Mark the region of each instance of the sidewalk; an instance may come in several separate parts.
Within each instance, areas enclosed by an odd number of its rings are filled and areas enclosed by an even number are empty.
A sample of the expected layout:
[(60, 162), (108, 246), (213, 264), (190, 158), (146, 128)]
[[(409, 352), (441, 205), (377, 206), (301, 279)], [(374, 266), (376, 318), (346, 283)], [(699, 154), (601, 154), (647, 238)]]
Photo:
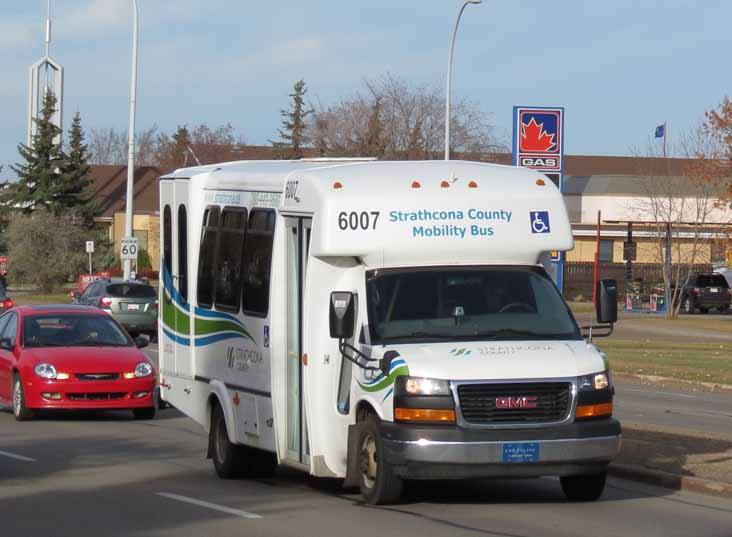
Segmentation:
[(611, 475), (645, 482), (679, 490), (688, 490), (732, 497), (732, 435), (714, 434), (691, 430), (642, 425), (626, 421), (623, 425), (623, 441), (620, 455), (611, 466)]

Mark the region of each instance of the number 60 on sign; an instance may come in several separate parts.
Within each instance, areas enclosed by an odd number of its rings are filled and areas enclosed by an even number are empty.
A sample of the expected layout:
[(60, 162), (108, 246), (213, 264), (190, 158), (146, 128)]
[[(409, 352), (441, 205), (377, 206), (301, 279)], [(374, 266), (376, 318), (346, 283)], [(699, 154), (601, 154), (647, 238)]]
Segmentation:
[(138, 252), (138, 239), (135, 237), (126, 237), (121, 239), (120, 260), (132, 260), (136, 261)]

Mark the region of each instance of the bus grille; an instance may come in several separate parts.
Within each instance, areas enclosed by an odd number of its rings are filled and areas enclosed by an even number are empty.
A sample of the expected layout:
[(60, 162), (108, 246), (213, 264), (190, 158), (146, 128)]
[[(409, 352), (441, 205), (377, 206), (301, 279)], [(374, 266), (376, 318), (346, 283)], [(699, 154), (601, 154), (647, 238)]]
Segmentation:
[[(457, 388), (460, 407), (464, 420), (468, 423), (477, 425), (545, 423), (563, 421), (569, 415), (571, 404), (571, 382), (538, 382), (532, 383), (461, 384)], [(522, 407), (523, 400), (529, 402)]]

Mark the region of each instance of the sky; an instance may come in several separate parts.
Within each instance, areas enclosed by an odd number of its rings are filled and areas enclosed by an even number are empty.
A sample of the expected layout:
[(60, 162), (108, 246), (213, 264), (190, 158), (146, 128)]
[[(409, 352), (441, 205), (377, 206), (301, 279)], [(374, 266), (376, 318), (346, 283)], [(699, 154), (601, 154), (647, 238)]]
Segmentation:
[[(626, 155), (646, 145), (656, 125), (667, 122), (669, 138), (701, 121), (706, 110), (717, 105), (729, 91), (732, 1), (640, 0), (592, 1), (488, 0), (466, 7), (455, 46), (453, 94), (477, 102), (491, 119), (502, 142), (510, 147), (513, 105), (565, 107), (565, 153), (588, 155)], [(266, 144), (277, 136), (280, 109), (288, 106), (288, 94), (297, 79), (306, 79), (311, 102), (327, 105), (363, 89), (363, 81), (390, 73), (416, 84), (444, 84), (451, 33), (462, 0), (285, 0), (262, 2), (235, 0), (140, 0), (140, 40), (137, 130), (154, 126), (167, 133), (184, 124), (230, 125), (250, 144)], [(52, 0), (53, 37), (50, 56), (65, 67), (65, 131), (74, 112), (80, 111), (85, 130), (114, 127), (125, 131), (129, 120), (132, 0)], [(0, 165), (18, 162), (17, 144), (26, 138), (28, 67), (43, 56), (46, 0), (1, 0), (0, 15)]]

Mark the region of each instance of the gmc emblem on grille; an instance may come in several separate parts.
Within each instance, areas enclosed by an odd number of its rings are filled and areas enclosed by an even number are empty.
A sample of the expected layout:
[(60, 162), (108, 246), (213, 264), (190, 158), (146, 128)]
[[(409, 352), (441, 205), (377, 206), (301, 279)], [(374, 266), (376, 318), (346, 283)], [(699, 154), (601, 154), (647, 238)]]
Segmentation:
[(495, 401), (495, 405), (496, 409), (510, 409), (523, 408), (532, 409), (538, 407), (537, 398), (536, 396), (526, 396), (512, 397), (498, 397)]

